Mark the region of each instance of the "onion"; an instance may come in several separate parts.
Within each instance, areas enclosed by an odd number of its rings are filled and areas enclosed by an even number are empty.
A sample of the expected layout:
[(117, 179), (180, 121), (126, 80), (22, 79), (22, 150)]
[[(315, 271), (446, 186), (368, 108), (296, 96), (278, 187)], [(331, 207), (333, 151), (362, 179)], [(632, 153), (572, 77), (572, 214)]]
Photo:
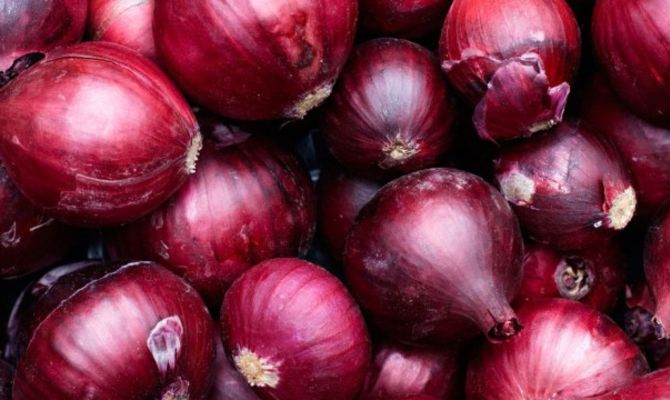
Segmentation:
[(167, 78), (150, 62), (124, 47), (109, 43), (93, 42), (75, 45), (48, 53), (46, 58), (18, 76), (0, 91), (0, 151), (9, 175), (23, 194), (47, 213), (69, 223), (85, 226), (107, 226), (131, 221), (156, 208), (172, 194), (194, 170), (201, 140), (196, 121), (186, 102)]
[(664, 369), (646, 375), (623, 387), (601, 396), (594, 397), (588, 399), (599, 400), (652, 400), (667, 399), (670, 392), (670, 369)]
[(388, 335), (405, 342), (428, 344), (443, 344), (472, 337), (480, 330), (492, 341), (506, 340), (521, 331), (521, 325), (508, 302), (515, 296), (522, 277), (521, 264), (523, 253), (523, 243), (516, 218), (502, 196), (482, 179), (462, 171), (436, 168), (417, 172), (400, 178), (383, 187), (362, 210), (347, 240), (344, 257), (347, 280), (354, 295), (373, 321)]
[(0, 360), (0, 400), (11, 400), (11, 396), (12, 390), (11, 390), (14, 374), (14, 370), (9, 364), (4, 361)]
[(378, 35), (408, 38), (421, 38), (439, 32), (450, 4), (450, 0), (360, 0), (361, 24), (362, 28), (369, 33)]
[(585, 121), (613, 142), (617, 147), (632, 173), (638, 200), (638, 215), (644, 222), (648, 222), (662, 207), (670, 198), (670, 131), (650, 124), (636, 117), (619, 103), (601, 76), (597, 76), (592, 82), (591, 87), (585, 91), (587, 95), (582, 107), (582, 115)]
[(0, 163), (0, 216), (0, 277), (5, 278), (17, 277), (31, 273), (51, 265), (61, 260), (73, 246), (77, 238), (75, 230), (54, 220), (34, 208), (18, 191), (9, 178), (2, 164)]
[(233, 366), (227, 356), (221, 340), (216, 340), (216, 361), (214, 366), (215, 376), (213, 388), (208, 400), (260, 400), (244, 378)]
[(331, 152), (342, 165), (362, 174), (402, 174), (436, 164), (449, 148), (454, 139), (455, 105), (435, 58), (427, 49), (408, 41), (397, 39), (375, 39), (357, 47), (335, 90), (331, 101), (327, 104), (321, 126)]
[(630, 382), (648, 371), (647, 362), (635, 345), (614, 323), (602, 314), (577, 302), (561, 299), (553, 299), (529, 303), (517, 310), (519, 318), (524, 321), (525, 331), (514, 340), (497, 345), (485, 344), (469, 367), (466, 386), (468, 400), (553, 399), (583, 398), (600, 394)]
[(624, 313), (624, 328), (627, 334), (637, 343), (645, 344), (656, 340), (656, 335), (654, 323), (652, 322), (653, 316), (653, 312), (656, 308), (656, 302), (646, 281), (643, 280), (632, 285), (626, 285), (626, 309)]
[(443, 68), (452, 84), (475, 106), (473, 121), (481, 137), (495, 141), (528, 136), (551, 127), (561, 121), (572, 81), (577, 71), (580, 57), (580, 34), (575, 17), (564, 0), (454, 0), (442, 31), (440, 54)]
[(443, 349), (429, 349), (415, 348), (391, 342), (384, 342), (377, 348), (372, 367), (367, 376), (363, 391), (359, 396), (359, 400), (399, 400), (411, 396), (432, 396), (437, 399), (448, 400), (462, 399), (462, 393), (464, 365), (462, 361), (461, 352), (454, 347)]
[(582, 123), (570, 121), (562, 124), (551, 132), (505, 148), (496, 162), (496, 178), (506, 199), (513, 205), (523, 228), (534, 240), (562, 250), (578, 250), (593, 246), (602, 246), (602, 242), (627, 226), (634, 214), (636, 207), (636, 195), (629, 174), (615, 148), (607, 141), (587, 129)]
[(262, 1), (240, 0), (171, 0), (156, 2), (154, 30), (157, 47), (162, 63), (186, 92), (204, 106), (227, 117), (242, 119), (302, 118), (308, 111), (317, 106), (330, 94), (334, 82), (341, 70), (353, 45), (358, 8), (356, 0), (272, 0)]
[(218, 310), (225, 290), (248, 268), (266, 259), (282, 256), (296, 256), (306, 253), (314, 233), (316, 221), (316, 204), (309, 176), (290, 152), (260, 139), (247, 139), (236, 145), (206, 140), (199, 164), (199, 170), (164, 206), (146, 217), (116, 231), (110, 241), (111, 255), (117, 259), (151, 259), (164, 265), (191, 283), (213, 308)]
[(359, 177), (348, 173), (333, 164), (321, 171), (317, 190), (318, 206), (318, 224), (321, 235), (332, 257), (341, 260), (346, 238), (359, 212), (367, 202), (371, 199), (382, 185), (376, 181)]
[(654, 325), (657, 338), (666, 338), (670, 339), (670, 248), (667, 243), (670, 239), (670, 213), (665, 212), (650, 229), (646, 239), (644, 257), (644, 270), (647, 282), (656, 304), (652, 321)]
[(602, 312), (609, 313), (613, 311), (623, 291), (625, 282), (625, 268), (622, 255), (618, 249), (618, 244), (613, 242), (601, 247), (596, 247), (574, 253), (562, 253), (545, 246), (527, 241), (523, 267), (524, 277), (515, 302), (519, 303), (530, 302), (545, 298), (563, 298), (579, 301)]
[(2, 41), (0, 45), (0, 87), (8, 77), (1, 72), (8, 69), (16, 59), (33, 52), (45, 52), (60, 46), (74, 43), (80, 40), (84, 32), (86, 21), (88, 0), (4, 0), (0, 9), (0, 37)]
[(88, 28), (91, 39), (118, 43), (140, 52), (143, 55), (153, 60), (157, 59), (153, 33), (153, 22), (154, 0), (91, 0), (89, 7), (89, 17)]
[(670, 128), (670, 100), (667, 95), (670, 87), (670, 53), (667, 46), (670, 41), (670, 0), (641, 0), (635, 1), (597, 0), (593, 15), (592, 33), (595, 52), (602, 67), (611, 82), (613, 89), (631, 110), (640, 116), (650, 121), (659, 123)]
[(265, 261), (247, 272), (231, 286), (225, 297), (221, 312), (221, 320), (225, 346), (237, 368), (263, 399), (288, 400), (298, 399), (323, 400), (353, 399), (363, 383), (370, 359), (370, 345), (364, 321), (356, 304), (340, 281), (321, 268), (302, 260), (286, 258)]
[(35, 305), (29, 344), (18, 364), (12, 399), (71, 399), (83, 396), (92, 399), (122, 398), (127, 399), (151, 398), (164, 400), (183, 399), (204, 399), (210, 389), (211, 379), (210, 369), (214, 356), (214, 326), (206, 309), (194, 290), (170, 272), (153, 262), (89, 266), (59, 277)]

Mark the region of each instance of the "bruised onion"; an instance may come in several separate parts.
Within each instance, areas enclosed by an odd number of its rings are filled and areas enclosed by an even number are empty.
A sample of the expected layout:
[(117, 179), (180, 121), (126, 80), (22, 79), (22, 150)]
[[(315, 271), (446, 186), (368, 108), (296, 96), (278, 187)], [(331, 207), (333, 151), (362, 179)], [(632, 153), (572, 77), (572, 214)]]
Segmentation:
[(431, 34), (439, 32), (451, 0), (360, 0), (361, 25), (363, 30), (371, 34), (407, 38), (421, 38)]
[(213, 368), (215, 372), (213, 388), (207, 400), (260, 400), (243, 376), (237, 371), (228, 358), (220, 338), (217, 338), (216, 345), (216, 360)]
[(579, 122), (570, 121), (562, 124), (550, 132), (504, 148), (496, 164), (496, 178), (505, 197), (513, 206), (522, 226), (532, 239), (562, 250), (578, 250), (599, 244), (627, 226), (634, 215), (636, 207), (636, 195), (629, 173), (614, 146), (601, 137), (593, 133)]
[(670, 90), (670, 53), (667, 46), (670, 41), (670, 0), (640, 0), (636, 1), (598, 0), (594, 8), (592, 24), (592, 33), (595, 52), (602, 67), (611, 82), (612, 88), (632, 111), (643, 118), (670, 128), (670, 100), (667, 95)]
[(104, 226), (129, 222), (158, 207), (194, 172), (201, 141), (196, 120), (183, 97), (160, 70), (138, 54), (119, 45), (101, 42), (88, 42), (53, 51), (40, 62), (26, 70), (0, 90), (0, 152), (9, 175), (23, 194), (47, 213), (69, 223), (85, 226)]
[(363, 390), (359, 396), (359, 400), (400, 400), (410, 396), (432, 396), (437, 399), (448, 400), (462, 399), (462, 392), (464, 365), (461, 351), (454, 347), (442, 349), (430, 348), (416, 348), (388, 341), (381, 344), (375, 353), (372, 367), (368, 373)]
[(561, 253), (541, 244), (526, 242), (523, 269), (524, 276), (515, 303), (531, 302), (544, 298), (563, 298), (579, 301), (602, 312), (608, 313), (612, 312), (623, 292), (625, 281), (625, 270), (623, 260), (623, 256), (614, 242), (576, 252)]
[(158, 52), (162, 63), (181, 87), (193, 98), (208, 109), (231, 118), (252, 120), (283, 118), (301, 118), (328, 97), (353, 45), (358, 9), (357, 0), (268, 0), (264, 1), (236, 0), (227, 1), (219, 0), (168, 0), (156, 2), (154, 30)]
[(153, 22), (154, 0), (90, 0), (89, 7), (89, 18), (88, 25), (89, 35), (92, 40), (100, 40), (118, 43), (137, 51), (146, 57), (156, 60), (156, 53), (153, 32)]
[(472, 337), (480, 330), (492, 341), (501, 341), (516, 335), (522, 327), (508, 301), (514, 297), (522, 278), (521, 266), (523, 245), (518, 223), (511, 209), (499, 192), (475, 175), (456, 170), (435, 168), (412, 173), (385, 185), (361, 211), (346, 242), (344, 258), (347, 279), (354, 295), (373, 321), (388, 335), (405, 342), (443, 344)]
[(427, 49), (408, 41), (397, 39), (377, 39), (365, 43), (356, 48), (331, 99), (325, 108), (321, 127), (331, 152), (342, 165), (361, 174), (402, 174), (436, 164), (449, 148), (454, 138), (455, 104), (435, 58)]
[(177, 277), (159, 265), (147, 261), (129, 264), (95, 265), (61, 276), (47, 295), (42, 296), (40, 303), (36, 305), (32, 331), (27, 348), (18, 363), (13, 391), (13, 399), (71, 399), (84, 396), (93, 399), (129, 399), (152, 398), (165, 400), (182, 399), (205, 399), (211, 384), (211, 365), (214, 360), (214, 325), (202, 301), (194, 290)]
[(670, 394), (670, 368), (666, 368), (643, 376), (628, 384), (604, 395), (588, 398), (591, 400), (659, 400), (668, 399)]
[(370, 360), (370, 345), (364, 321), (357, 305), (342, 283), (325, 270), (308, 262), (291, 258), (280, 258), (263, 262), (247, 272), (233, 284), (226, 294), (221, 311), (221, 322), (225, 346), (237, 368), (262, 399), (291, 400), (295, 399), (330, 400), (352, 399), (361, 388)]
[(580, 57), (580, 34), (577, 22), (571, 10), (564, 0), (455, 0), (450, 8), (442, 32), (440, 51), (442, 66), (450, 81), (475, 107), (473, 122), (482, 138), (496, 141), (529, 136), (536, 132), (550, 128), (561, 121), (572, 81), (577, 71)]
[(471, 400), (499, 400), (520, 399), (535, 400), (581, 398), (601, 394), (632, 381), (649, 370), (647, 362), (636, 346), (615, 323), (602, 314), (577, 302), (561, 299), (550, 299), (526, 304), (516, 312), (525, 325), (524, 332), (513, 340), (497, 345), (485, 344), (469, 367), (466, 386), (467, 398)]
[(645, 242), (644, 263), (644, 269), (646, 280), (655, 301), (655, 309), (651, 310), (654, 314), (652, 321), (654, 325), (656, 336), (659, 338), (670, 338), (670, 247), (668, 244), (670, 240), (670, 214), (667, 209), (650, 229)]
[(35, 52), (47, 52), (57, 47), (74, 43), (80, 40), (84, 32), (87, 14), (88, 0), (4, 0), (0, 6), (0, 87), (11, 75), (1, 73), (5, 70), (9, 69), (15, 60), (27, 54)]
[(225, 291), (232, 282), (251, 266), (270, 258), (305, 254), (310, 244), (316, 224), (316, 204), (309, 176), (292, 154), (286, 150), (261, 139), (246, 139), (241, 133), (238, 144), (206, 141), (199, 163), (199, 170), (166, 204), (149, 215), (114, 232), (109, 245), (113, 257), (121, 259), (149, 259), (159, 262), (187, 280), (202, 294), (209, 304), (218, 309)]

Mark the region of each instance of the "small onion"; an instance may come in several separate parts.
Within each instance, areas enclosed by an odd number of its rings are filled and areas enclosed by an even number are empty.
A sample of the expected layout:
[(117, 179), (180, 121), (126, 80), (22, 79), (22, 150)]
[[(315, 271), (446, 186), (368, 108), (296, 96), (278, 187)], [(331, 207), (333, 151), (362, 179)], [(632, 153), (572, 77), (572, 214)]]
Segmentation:
[(524, 332), (513, 340), (497, 345), (485, 344), (469, 367), (466, 386), (467, 400), (498, 400), (523, 399), (534, 400), (583, 398), (600, 394), (632, 381), (649, 370), (647, 362), (633, 342), (610, 320), (602, 314), (577, 302), (561, 299), (550, 299), (526, 304), (517, 311), (525, 326)]
[(156, 2), (154, 30), (158, 52), (162, 63), (186, 92), (205, 107), (225, 116), (238, 119), (302, 118), (308, 111), (317, 106), (327, 97), (349, 54), (354, 40), (358, 8), (356, 0), (267, 0), (263, 1), (241, 0), (165, 0)]
[(450, 4), (450, 0), (360, 0), (361, 23), (362, 29), (369, 34), (407, 38), (421, 38), (439, 32)]
[(601, 137), (593, 133), (580, 123), (571, 121), (562, 124), (550, 132), (507, 147), (502, 150), (500, 158), (496, 162), (496, 178), (505, 197), (514, 207), (522, 226), (532, 239), (562, 250), (578, 250), (599, 244), (627, 226), (634, 215), (636, 207), (636, 195), (629, 174), (615, 147)]
[(659, 370), (639, 378), (631, 383), (602, 396), (590, 397), (589, 400), (667, 400), (670, 395), (670, 368)]
[(316, 201), (309, 176), (291, 152), (261, 139), (245, 139), (242, 134), (237, 144), (206, 141), (199, 163), (199, 170), (165, 205), (147, 216), (114, 232), (108, 244), (114, 259), (149, 259), (159, 262), (183, 277), (195, 287), (213, 308), (218, 310), (225, 290), (248, 268), (266, 259), (283, 256), (297, 256), (306, 253), (314, 233), (316, 221)]
[(525, 247), (526, 251), (523, 264), (524, 277), (516, 299), (515, 303), (531, 302), (544, 298), (563, 298), (579, 301), (606, 314), (613, 311), (623, 291), (625, 283), (625, 268), (622, 255), (617, 248), (618, 244), (613, 242), (605, 245), (578, 252), (561, 253), (541, 244), (527, 242)]
[(196, 121), (185, 100), (161, 71), (137, 53), (112, 43), (88, 42), (53, 51), (40, 62), (25, 71), (0, 90), (0, 152), (9, 175), (23, 194), (47, 213), (69, 223), (85, 226), (105, 226), (128, 222), (153, 210), (168, 198), (194, 171), (201, 140)]
[(442, 349), (424, 348), (416, 348), (391, 342), (384, 342), (377, 348), (372, 367), (369, 372), (363, 390), (359, 396), (359, 400), (399, 400), (411, 396), (432, 396), (437, 399), (446, 400), (456, 400), (462, 398), (464, 364), (461, 351), (454, 347)]
[(365, 43), (356, 48), (331, 99), (326, 106), (321, 126), (331, 152), (342, 165), (361, 174), (402, 174), (436, 164), (449, 148), (454, 138), (454, 124), (456, 117), (456, 108), (436, 59), (427, 49), (408, 41), (397, 39), (377, 39)]
[(631, 110), (643, 118), (670, 128), (670, 99), (667, 94), (670, 90), (670, 54), (669, 50), (670, 36), (670, 0), (643, 0), (631, 1), (609, 0), (597, 0), (593, 15), (592, 33), (595, 52), (602, 67), (609, 79), (614, 90)]
[(220, 338), (216, 342), (216, 360), (213, 368), (215, 371), (214, 384), (208, 400), (260, 400), (243, 376), (237, 371), (228, 358)]
[(647, 282), (656, 304), (654, 310), (650, 310), (655, 314), (652, 320), (657, 338), (670, 338), (670, 246), (667, 245), (670, 240), (670, 212), (666, 211), (650, 229), (645, 242), (644, 263), (644, 270)]
[(157, 59), (153, 31), (154, 0), (90, 0), (89, 7), (89, 35), (91, 39), (118, 43), (130, 48), (153, 60)]
[(214, 325), (202, 301), (194, 290), (167, 270), (154, 263), (142, 262), (127, 264), (89, 266), (72, 272), (76, 276), (64, 275), (55, 282), (48, 294), (43, 295), (35, 306), (29, 343), (18, 364), (13, 391), (13, 400), (37, 399), (68, 400), (79, 397), (93, 399), (134, 399), (149, 398), (165, 400), (184, 399), (205, 399), (211, 384), (211, 366), (214, 360)]
[(231, 286), (225, 297), (221, 312), (221, 320), (225, 346), (237, 368), (263, 399), (284, 400), (306, 399), (315, 400), (352, 400), (361, 387), (370, 361), (370, 345), (364, 321), (358, 307), (341, 282), (321, 268), (300, 259), (282, 258), (265, 261), (247, 272)]
[(481, 137), (495, 141), (529, 136), (536, 132), (547, 129), (561, 121), (572, 81), (576, 73), (580, 57), (580, 35), (576, 20), (571, 10), (564, 0), (455, 0), (449, 11), (443, 28), (440, 46), (440, 55), (443, 68), (452, 84), (475, 106), (473, 121)]
[(362, 210), (347, 240), (344, 258), (347, 279), (356, 298), (383, 332), (401, 341), (426, 344), (443, 344), (472, 337), (479, 331), (484, 332), (491, 341), (505, 340), (517, 334), (522, 328), (508, 301), (514, 297), (521, 281), (523, 246), (520, 230), (514, 214), (500, 193), (480, 178), (462, 171), (436, 168), (417, 172), (400, 178), (384, 186)]

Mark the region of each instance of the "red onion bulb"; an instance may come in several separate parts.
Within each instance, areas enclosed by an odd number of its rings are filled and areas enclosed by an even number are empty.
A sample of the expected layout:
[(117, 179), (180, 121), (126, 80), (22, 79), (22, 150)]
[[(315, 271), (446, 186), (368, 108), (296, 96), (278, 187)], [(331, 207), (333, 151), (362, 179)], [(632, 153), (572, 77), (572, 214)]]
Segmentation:
[(554, 299), (528, 303), (518, 310), (518, 315), (525, 323), (524, 332), (513, 340), (497, 345), (485, 344), (469, 367), (466, 386), (468, 400), (495, 400), (526, 399), (533, 400), (583, 398), (600, 394), (629, 382), (648, 371), (647, 362), (636, 346), (615, 323), (602, 314), (577, 302), (561, 299)]
[(592, 24), (592, 33), (595, 52), (602, 67), (611, 82), (613, 89), (631, 110), (643, 118), (670, 128), (670, 100), (667, 94), (670, 89), (670, 53), (667, 48), (670, 41), (670, 0), (642, 0), (634, 1), (598, 0), (594, 9)]
[(439, 32), (450, 4), (450, 0), (360, 0), (361, 24), (362, 28), (369, 33), (384, 36), (408, 38), (419, 38)]
[(432, 396), (437, 399), (448, 400), (462, 399), (462, 393), (464, 365), (460, 350), (453, 347), (443, 349), (423, 348), (416, 348), (391, 342), (385, 342), (380, 345), (375, 354), (372, 367), (368, 373), (363, 390), (359, 396), (359, 400), (399, 400), (411, 396)]
[(347, 240), (344, 258), (347, 279), (354, 295), (373, 321), (387, 334), (401, 341), (428, 344), (443, 344), (472, 337), (480, 330), (492, 341), (506, 340), (521, 331), (521, 324), (508, 302), (514, 297), (521, 281), (523, 246), (520, 230), (514, 214), (499, 192), (477, 176), (462, 171), (436, 168), (417, 172), (400, 178), (384, 186), (362, 210)]
[(156, 61), (156, 53), (153, 32), (153, 22), (154, 0), (90, 0), (89, 9), (89, 35), (92, 40), (99, 40), (119, 43), (134, 50), (151, 59)]
[(667, 399), (670, 392), (670, 368), (666, 368), (646, 375), (637, 379), (631, 383), (604, 395), (595, 397), (588, 399), (597, 400), (660, 400)]
[(0, 90), (0, 153), (10, 176), (24, 195), (48, 214), (69, 223), (85, 226), (105, 226), (129, 222), (158, 207), (194, 172), (201, 141), (196, 120), (183, 97), (161, 71), (137, 53), (115, 44), (99, 42), (89, 42), (53, 51), (45, 59), (25, 71)]
[(475, 106), (473, 121), (481, 138), (496, 141), (529, 136), (536, 132), (550, 128), (561, 121), (572, 81), (576, 73), (580, 57), (580, 35), (577, 22), (571, 10), (564, 0), (455, 0), (450, 9), (443, 28), (440, 46), (440, 55), (443, 68), (452, 84)]
[(269, 0), (263, 1), (239, 0), (172, 0), (156, 2), (154, 30), (158, 50), (162, 63), (185, 91), (200, 104), (224, 116), (239, 119), (301, 118), (328, 97), (353, 45), (358, 9), (356, 0)]
[(644, 270), (647, 282), (655, 301), (654, 317), (652, 321), (654, 325), (656, 334), (658, 338), (670, 338), (670, 247), (667, 242), (670, 240), (670, 213), (666, 211), (650, 229), (646, 238), (644, 258)]
[(591, 132), (582, 124), (570, 121), (562, 124), (548, 134), (539, 136), (509, 146), (502, 150), (500, 158), (496, 162), (496, 178), (505, 197), (514, 207), (522, 226), (532, 239), (562, 250), (578, 250), (601, 244), (606, 239), (626, 227), (634, 215), (636, 207), (636, 196), (629, 173), (614, 146), (601, 137)]
[(194, 290), (173, 274), (155, 263), (142, 262), (107, 266), (93, 266), (93, 271), (77, 269), (75, 278), (62, 277), (53, 285), (59, 287), (43, 297), (37, 307), (37, 317), (27, 349), (18, 363), (12, 398), (18, 400), (38, 399), (63, 400), (84, 397), (94, 399), (132, 399), (151, 398), (164, 400), (185, 399), (205, 399), (211, 384), (211, 366), (214, 359), (214, 325), (202, 301)]
[(435, 58), (427, 49), (408, 41), (397, 39), (375, 39), (357, 47), (336, 88), (332, 98), (326, 107), (321, 126), (331, 152), (341, 164), (361, 174), (402, 174), (436, 164), (449, 148), (454, 138), (455, 104)]
[(199, 164), (198, 172), (163, 206), (149, 215), (116, 231), (111, 239), (110, 246), (115, 259), (150, 259), (161, 263), (190, 282), (217, 311), (225, 291), (246, 269), (266, 259), (283, 256), (297, 256), (306, 253), (313, 236), (316, 220), (316, 204), (309, 176), (292, 154), (286, 150), (262, 140), (251, 138), (232, 146), (206, 140)]
[(226, 353), (221, 340), (217, 338), (216, 349), (216, 360), (214, 366), (215, 373), (214, 384), (208, 400), (261, 400), (249, 385), (244, 377), (235, 368), (231, 363)]
[(0, 9), (0, 71), (0, 87), (8, 77), (1, 72), (10, 68), (15, 59), (32, 52), (47, 52), (59, 46), (71, 44), (80, 40), (84, 32), (86, 21), (88, 0), (4, 0)]
[(221, 312), (221, 322), (224, 335), (224, 344), (236, 367), (263, 399), (290, 400), (296, 399), (327, 400), (353, 399), (362, 386), (370, 359), (370, 345), (364, 321), (358, 307), (341, 282), (321, 268), (300, 259), (283, 258), (265, 261), (247, 272), (231, 286), (225, 297)]

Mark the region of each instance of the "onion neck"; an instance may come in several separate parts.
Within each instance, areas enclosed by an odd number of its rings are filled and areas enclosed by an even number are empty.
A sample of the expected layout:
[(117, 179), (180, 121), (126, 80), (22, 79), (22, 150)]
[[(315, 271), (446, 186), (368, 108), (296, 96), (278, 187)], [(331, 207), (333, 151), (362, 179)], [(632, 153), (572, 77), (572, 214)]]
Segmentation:
[(573, 300), (580, 300), (590, 293), (595, 282), (595, 275), (591, 265), (584, 260), (578, 257), (565, 257), (557, 267), (554, 276), (555, 283), (562, 297)]
[(0, 89), (6, 85), (12, 80), (41, 60), (45, 57), (45, 53), (35, 52), (26, 54), (16, 59), (10, 67), (6, 70), (0, 72)]
[(505, 301), (496, 301), (487, 308), (483, 308), (483, 312), (479, 312), (475, 321), (482, 331), (486, 332), (488, 340), (494, 343), (505, 341), (517, 335), (523, 328), (510, 305)]

